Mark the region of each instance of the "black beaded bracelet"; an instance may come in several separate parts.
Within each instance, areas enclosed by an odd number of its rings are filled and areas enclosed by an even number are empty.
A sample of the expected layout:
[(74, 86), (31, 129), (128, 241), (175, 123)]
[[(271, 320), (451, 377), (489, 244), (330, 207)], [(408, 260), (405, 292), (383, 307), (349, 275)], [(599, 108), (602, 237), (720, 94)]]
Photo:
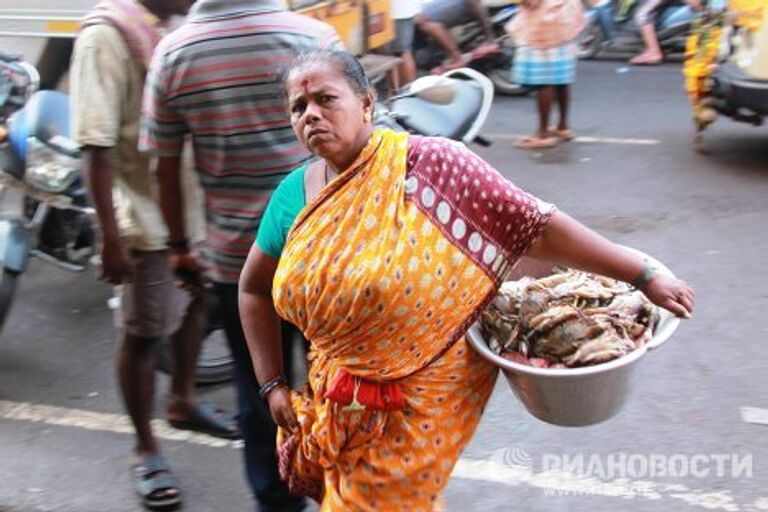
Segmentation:
[(262, 399), (265, 399), (269, 393), (279, 386), (283, 385), (287, 385), (287, 378), (282, 374), (270, 380), (260, 387), (259, 394)]

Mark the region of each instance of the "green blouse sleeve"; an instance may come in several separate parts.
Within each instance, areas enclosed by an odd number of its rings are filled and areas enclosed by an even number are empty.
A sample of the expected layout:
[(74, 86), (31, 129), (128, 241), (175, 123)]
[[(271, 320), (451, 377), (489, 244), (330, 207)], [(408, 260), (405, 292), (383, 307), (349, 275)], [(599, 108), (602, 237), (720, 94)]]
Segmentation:
[(304, 185), (304, 177), (307, 166), (305, 165), (289, 173), (281, 182), (275, 190), (270, 200), (260, 223), (256, 238), (256, 243), (261, 251), (276, 259), (279, 259), (285, 244), (288, 233), (300, 211), (302, 210), (306, 203)]

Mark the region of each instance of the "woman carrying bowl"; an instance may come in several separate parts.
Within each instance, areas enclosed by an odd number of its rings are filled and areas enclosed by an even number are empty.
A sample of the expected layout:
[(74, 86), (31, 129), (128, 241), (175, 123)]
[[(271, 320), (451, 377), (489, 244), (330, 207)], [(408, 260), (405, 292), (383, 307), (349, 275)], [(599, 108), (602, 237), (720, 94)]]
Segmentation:
[[(279, 430), (278, 443), (282, 474), (294, 491), (320, 500), (322, 510), (432, 510), (461, 452), (470, 439), (493, 388), (498, 369), (470, 349), (463, 335), (496, 293), (498, 286), (522, 255), (605, 275), (640, 286), (652, 302), (686, 318), (693, 310), (693, 292), (685, 282), (655, 273), (639, 258), (598, 235), (556, 209), (519, 189), (465, 146), (446, 139), (414, 136), (373, 127), (374, 94), (359, 63), (350, 54), (323, 50), (298, 57), (285, 74), (285, 94), (293, 129), (300, 140), (319, 160), (288, 175), (272, 196), (240, 281), (240, 311), (256, 374)], [(297, 325), (311, 342), (309, 381), (303, 392), (289, 390), (283, 375), (278, 315)]]

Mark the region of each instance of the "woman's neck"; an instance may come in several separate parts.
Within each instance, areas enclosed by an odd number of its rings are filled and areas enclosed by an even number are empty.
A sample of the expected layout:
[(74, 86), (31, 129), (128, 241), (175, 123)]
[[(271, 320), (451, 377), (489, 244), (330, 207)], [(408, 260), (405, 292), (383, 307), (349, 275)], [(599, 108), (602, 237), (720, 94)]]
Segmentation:
[(335, 174), (340, 174), (353, 164), (368, 143), (373, 132), (373, 126), (367, 126), (364, 130), (349, 152), (345, 155), (338, 158), (325, 158), (329, 170)]

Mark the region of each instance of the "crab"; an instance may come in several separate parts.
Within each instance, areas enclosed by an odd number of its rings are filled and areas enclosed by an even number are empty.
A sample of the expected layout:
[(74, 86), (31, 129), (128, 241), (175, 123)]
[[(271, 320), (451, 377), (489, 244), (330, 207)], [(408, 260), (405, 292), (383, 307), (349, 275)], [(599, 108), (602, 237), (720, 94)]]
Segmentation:
[(495, 299), (483, 313), (481, 321), (482, 329), (490, 348), (495, 352), (516, 361), (527, 360), (531, 365), (549, 367), (577, 367), (603, 363), (625, 355), (646, 343), (650, 338), (658, 316), (656, 309), (641, 292), (613, 279), (572, 270), (558, 270), (553, 274), (540, 279), (525, 278), (503, 283)]

